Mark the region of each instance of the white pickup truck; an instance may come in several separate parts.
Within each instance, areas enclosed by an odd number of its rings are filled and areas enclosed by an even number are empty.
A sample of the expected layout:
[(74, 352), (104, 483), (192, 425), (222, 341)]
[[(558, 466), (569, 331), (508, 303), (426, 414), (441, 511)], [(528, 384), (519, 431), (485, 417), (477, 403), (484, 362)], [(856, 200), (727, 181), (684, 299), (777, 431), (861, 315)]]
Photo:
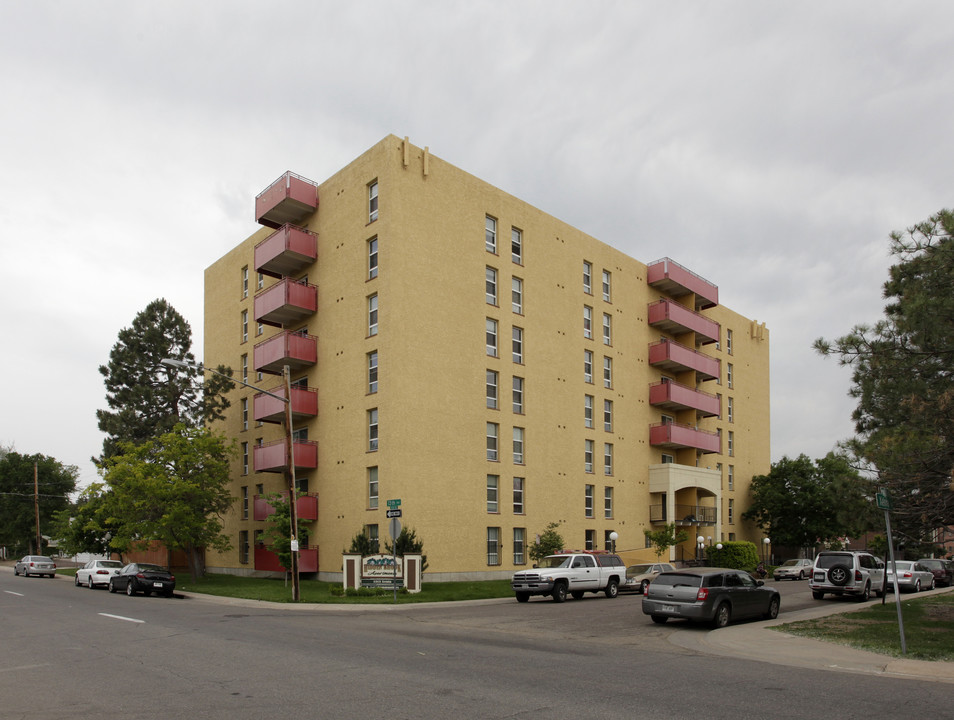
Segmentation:
[(564, 602), (568, 594), (579, 600), (587, 592), (604, 592), (609, 599), (617, 597), (620, 584), (625, 582), (626, 568), (621, 558), (616, 554), (605, 552), (572, 552), (547, 556), (534, 569), (515, 572), (511, 584), (518, 602), (527, 602), (531, 595), (550, 595), (555, 602)]

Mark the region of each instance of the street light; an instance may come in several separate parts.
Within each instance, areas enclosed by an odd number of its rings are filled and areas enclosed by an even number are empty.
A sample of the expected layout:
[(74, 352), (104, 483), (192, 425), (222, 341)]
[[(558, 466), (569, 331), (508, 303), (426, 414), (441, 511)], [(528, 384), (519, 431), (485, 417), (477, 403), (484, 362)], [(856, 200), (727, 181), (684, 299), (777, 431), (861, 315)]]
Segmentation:
[(704, 537), (700, 535), (696, 538), (697, 544), (697, 552), (698, 556), (697, 559), (701, 562), (704, 556), (703, 554), (704, 550)]
[(611, 542), (612, 552), (615, 553), (616, 551), (616, 541), (619, 537), (617, 531), (613, 531), (609, 534), (609, 538)]
[(293, 425), (292, 421), (290, 369), (288, 365), (284, 365), (285, 397), (268, 391), (262, 390), (246, 382), (236, 379), (212, 369), (206, 368), (201, 364), (167, 358), (163, 358), (160, 364), (177, 368), (189, 368), (222, 376), (232, 381), (283, 402), (285, 407), (285, 436), (287, 469), (286, 476), (289, 494), (289, 510), (291, 529), (291, 566), (293, 602), (300, 601), (299, 562), (296, 483), (293, 444)]
[(770, 538), (766, 537), (763, 540), (765, 554), (765, 559), (764, 557), (765, 562), (769, 562), (770, 556), (769, 546), (771, 542)]

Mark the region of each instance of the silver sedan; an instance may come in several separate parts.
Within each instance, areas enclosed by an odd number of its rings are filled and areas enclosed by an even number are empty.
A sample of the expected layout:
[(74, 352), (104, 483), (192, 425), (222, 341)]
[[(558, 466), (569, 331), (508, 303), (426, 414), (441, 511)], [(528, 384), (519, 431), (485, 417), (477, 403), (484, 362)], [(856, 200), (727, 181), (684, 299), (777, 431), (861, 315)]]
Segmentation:
[(52, 578), (55, 577), (56, 567), (55, 563), (49, 556), (26, 556), (16, 563), (14, 567), (15, 575), (22, 575), (25, 577), (32, 575), (47, 575)]
[[(886, 568), (888, 589), (894, 590), (894, 578), (896, 578), (899, 591), (919, 592), (923, 590), (931, 590), (935, 588), (935, 578), (933, 573), (918, 562), (908, 561), (897, 561), (893, 563), (889, 562)], [(896, 571), (891, 567), (896, 565)]]

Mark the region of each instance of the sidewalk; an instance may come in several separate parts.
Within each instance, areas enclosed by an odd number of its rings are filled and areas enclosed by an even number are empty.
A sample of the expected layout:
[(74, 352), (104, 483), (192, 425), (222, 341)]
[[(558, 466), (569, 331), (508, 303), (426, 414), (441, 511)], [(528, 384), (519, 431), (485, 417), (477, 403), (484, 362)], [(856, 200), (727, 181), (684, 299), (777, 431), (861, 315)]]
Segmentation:
[[(949, 683), (954, 683), (954, 662), (942, 662), (905, 659), (857, 649), (843, 645), (791, 635), (769, 628), (794, 622), (849, 612), (843, 603), (828, 603), (819, 606), (780, 615), (776, 620), (734, 624), (722, 629), (701, 633), (697, 629), (676, 631), (670, 637), (670, 642), (681, 647), (702, 652), (788, 666), (880, 675), (888, 677), (907, 678)], [(881, 600), (877, 598), (852, 609), (861, 609)], [(950, 588), (931, 591), (931, 593), (950, 592)], [(893, 595), (889, 595), (887, 601), (894, 602)], [(929, 593), (920, 593), (920, 598)]]

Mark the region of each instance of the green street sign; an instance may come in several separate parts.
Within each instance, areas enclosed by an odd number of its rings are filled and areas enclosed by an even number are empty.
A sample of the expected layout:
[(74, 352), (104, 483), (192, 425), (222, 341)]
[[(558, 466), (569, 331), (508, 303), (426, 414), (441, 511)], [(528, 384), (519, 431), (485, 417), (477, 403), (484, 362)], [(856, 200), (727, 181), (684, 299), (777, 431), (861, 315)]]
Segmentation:
[(401, 499), (388, 499), (387, 504), (388, 508), (393, 509), (397, 508), (401, 506)]
[(876, 504), (878, 508), (884, 510), (888, 510), (892, 509), (892, 505), (890, 500), (886, 493), (878, 492), (876, 495)]

